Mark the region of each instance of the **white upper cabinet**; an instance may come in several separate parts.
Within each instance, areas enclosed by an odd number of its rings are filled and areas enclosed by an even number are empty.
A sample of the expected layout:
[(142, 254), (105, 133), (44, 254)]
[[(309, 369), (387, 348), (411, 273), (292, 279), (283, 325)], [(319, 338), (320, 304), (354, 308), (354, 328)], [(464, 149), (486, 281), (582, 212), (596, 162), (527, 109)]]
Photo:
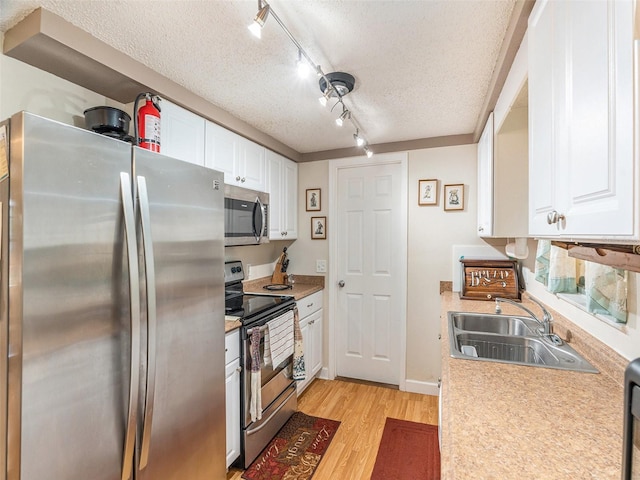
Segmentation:
[(266, 191), (266, 172), (265, 151), (263, 147), (212, 122), (206, 121), (205, 166), (224, 172), (224, 183), (260, 191)]
[(583, 239), (638, 240), (638, 208), (634, 206), (634, 187), (637, 188), (637, 162), (634, 157), (633, 142), (634, 133), (633, 8), (631, 0), (613, 0), (585, 2), (562, 2), (541, 0), (536, 3), (529, 20), (529, 185), (529, 235)]
[(477, 161), (478, 163), (478, 224), (477, 229), (479, 237), (489, 237), (493, 235), (493, 151), (494, 125), (494, 115), (492, 111), (489, 117), (478, 143)]
[(296, 163), (284, 157), (266, 149), (267, 179), (267, 191), (269, 195), (269, 239), (274, 240), (292, 240), (297, 238), (297, 199), (298, 167)]
[(161, 110), (161, 146), (160, 150), (161, 154), (182, 160), (191, 163), (204, 166), (205, 162), (204, 145), (205, 147), (205, 119), (183, 108), (168, 101), (164, 100), (160, 104)]

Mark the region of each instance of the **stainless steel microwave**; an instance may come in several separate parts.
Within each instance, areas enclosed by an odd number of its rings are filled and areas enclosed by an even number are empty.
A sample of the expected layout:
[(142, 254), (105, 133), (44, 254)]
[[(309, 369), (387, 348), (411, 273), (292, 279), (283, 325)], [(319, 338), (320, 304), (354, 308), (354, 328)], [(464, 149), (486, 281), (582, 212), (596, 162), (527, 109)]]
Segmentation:
[(268, 219), (269, 194), (225, 184), (225, 197), (224, 201), (225, 215), (225, 246), (250, 245), (255, 245), (269, 242), (268, 236), (269, 232)]

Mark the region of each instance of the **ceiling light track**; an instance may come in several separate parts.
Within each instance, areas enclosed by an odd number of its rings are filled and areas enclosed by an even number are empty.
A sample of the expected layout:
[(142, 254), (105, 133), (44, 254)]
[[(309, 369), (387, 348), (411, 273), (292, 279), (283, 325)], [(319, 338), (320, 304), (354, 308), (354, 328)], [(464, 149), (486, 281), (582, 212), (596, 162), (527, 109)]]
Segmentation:
[(320, 65), (315, 63), (272, 8), (265, 0), (258, 0), (258, 11), (249, 29), (257, 38), (261, 38), (261, 32), (269, 15), (271, 15), (296, 47), (298, 52), (298, 71), (302, 77), (304, 71), (314, 70), (319, 78), (319, 85), (322, 95), (318, 101), (325, 107), (332, 97), (338, 100), (332, 109), (339, 104), (342, 106), (342, 113), (335, 121), (338, 126), (343, 126), (346, 120), (350, 121), (355, 130), (353, 137), (358, 147), (362, 147), (369, 159), (373, 154), (366, 141), (360, 134), (361, 127), (356, 121), (352, 113), (344, 104), (343, 97), (352, 91), (355, 85), (355, 80), (353, 76), (344, 72), (333, 72), (325, 74)]

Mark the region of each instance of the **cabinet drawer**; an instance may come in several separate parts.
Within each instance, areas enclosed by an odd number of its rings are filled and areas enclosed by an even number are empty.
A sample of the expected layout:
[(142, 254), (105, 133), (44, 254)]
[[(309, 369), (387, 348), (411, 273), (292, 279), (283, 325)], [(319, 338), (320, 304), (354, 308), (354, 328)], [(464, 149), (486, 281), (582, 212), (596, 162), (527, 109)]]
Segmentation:
[(225, 335), (225, 365), (240, 357), (240, 334), (239, 330), (235, 330)]
[(317, 311), (323, 307), (323, 291), (319, 291), (311, 295), (305, 297), (297, 301), (296, 304), (298, 308), (299, 316), (300, 320)]

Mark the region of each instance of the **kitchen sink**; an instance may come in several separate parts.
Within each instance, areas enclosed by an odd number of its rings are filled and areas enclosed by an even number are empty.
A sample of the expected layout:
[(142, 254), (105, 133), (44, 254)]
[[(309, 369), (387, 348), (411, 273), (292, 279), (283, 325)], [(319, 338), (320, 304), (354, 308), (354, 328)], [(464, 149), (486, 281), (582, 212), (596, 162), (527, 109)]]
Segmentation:
[(553, 335), (541, 335), (538, 331), (538, 324), (534, 319), (509, 315), (487, 314), (480, 314), (464, 312), (448, 312), (451, 357), (456, 358), (534, 366), (594, 373), (599, 373), (593, 366), (570, 346)]
[(450, 318), (455, 328), (459, 330), (500, 334), (507, 335), (534, 335), (539, 325), (532, 319), (525, 317), (506, 315), (487, 314), (460, 312), (450, 312)]

